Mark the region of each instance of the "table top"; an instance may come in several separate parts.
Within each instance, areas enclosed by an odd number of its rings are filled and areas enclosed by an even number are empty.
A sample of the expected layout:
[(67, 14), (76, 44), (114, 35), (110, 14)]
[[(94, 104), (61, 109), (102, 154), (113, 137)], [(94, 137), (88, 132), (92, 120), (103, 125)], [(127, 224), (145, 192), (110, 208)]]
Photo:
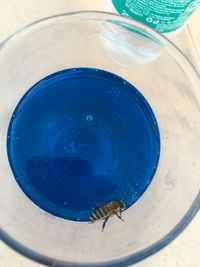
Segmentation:
[[(104, 0), (80, 0), (82, 1), (74, 0), (32, 0), (28, 1), (24, 0), (1, 0), (0, 17), (0, 42), (2, 41), (15, 31), (31, 22), (51, 15), (78, 10), (100, 10), (104, 9)], [(199, 251), (200, 245), (200, 237), (199, 233), (200, 225), (200, 213), (198, 213), (186, 229), (169, 245), (157, 253), (133, 266), (140, 267), (153, 267), (157, 266), (162, 267), (200, 267), (200, 255)], [(172, 40), (187, 56), (193, 63), (200, 74), (200, 32), (199, 28), (200, 22), (200, 9), (193, 16), (182, 32)], [(0, 240), (0, 267), (36, 267), (43, 266), (28, 259), (18, 254), (2, 242)]]

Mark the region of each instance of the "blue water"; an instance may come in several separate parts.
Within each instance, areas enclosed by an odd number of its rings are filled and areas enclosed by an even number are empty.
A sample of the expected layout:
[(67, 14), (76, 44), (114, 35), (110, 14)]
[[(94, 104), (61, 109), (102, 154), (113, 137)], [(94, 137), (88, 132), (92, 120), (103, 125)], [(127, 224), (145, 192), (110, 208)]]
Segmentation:
[(87, 221), (94, 209), (113, 200), (123, 199), (128, 209), (141, 196), (151, 182), (158, 164), (160, 149), (160, 142), (158, 126), (152, 110), (146, 100), (135, 87), (120, 77), (106, 71), (87, 68), (77, 68), (64, 70), (53, 74), (46, 77), (33, 86), (23, 97), (18, 104), (14, 112), (9, 125), (7, 146), (9, 161), (16, 180), (23, 191), (33, 202), (46, 211), (54, 215), (71, 220)]

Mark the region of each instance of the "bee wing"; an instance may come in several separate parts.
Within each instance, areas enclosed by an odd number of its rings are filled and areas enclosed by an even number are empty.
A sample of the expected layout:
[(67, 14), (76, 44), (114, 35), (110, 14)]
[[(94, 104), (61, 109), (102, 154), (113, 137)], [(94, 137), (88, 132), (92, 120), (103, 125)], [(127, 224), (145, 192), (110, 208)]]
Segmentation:
[(101, 208), (107, 205), (108, 201), (100, 201), (95, 203), (95, 207), (96, 209)]

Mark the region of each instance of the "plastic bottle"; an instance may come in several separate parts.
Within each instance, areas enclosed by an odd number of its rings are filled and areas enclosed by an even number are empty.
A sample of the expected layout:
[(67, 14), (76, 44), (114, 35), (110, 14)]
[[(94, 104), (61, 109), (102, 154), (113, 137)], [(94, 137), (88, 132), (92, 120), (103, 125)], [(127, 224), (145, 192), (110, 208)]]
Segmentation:
[[(200, 0), (106, 0), (106, 11), (108, 11), (132, 18), (143, 23), (159, 32), (163, 34), (168, 38), (172, 38), (180, 32), (191, 15), (197, 8), (198, 4), (200, 4)], [(156, 59), (162, 52), (163, 47), (159, 45), (150, 38), (142, 36), (142, 34), (133, 32), (132, 36), (126, 38), (119, 32), (121, 31), (120, 26), (112, 26), (106, 28), (103, 33), (103, 40), (107, 50), (111, 58), (125, 65), (133, 65), (135, 61), (140, 64), (145, 64)]]
[(114, 8), (116, 12), (122, 15), (130, 17), (143, 23), (154, 29), (159, 32), (165, 34), (175, 32), (175, 33), (179, 32), (182, 27), (197, 8), (197, 7), (200, 2), (200, 0), (107, 0), (108, 5), (110, 5), (110, 8)]

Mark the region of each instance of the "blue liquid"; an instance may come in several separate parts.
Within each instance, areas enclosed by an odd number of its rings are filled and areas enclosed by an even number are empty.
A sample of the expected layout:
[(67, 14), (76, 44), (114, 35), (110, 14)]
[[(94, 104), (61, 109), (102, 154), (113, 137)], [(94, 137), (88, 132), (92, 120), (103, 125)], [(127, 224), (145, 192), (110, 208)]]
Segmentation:
[(49, 213), (66, 219), (73, 220), (87, 221), (94, 209), (113, 200), (122, 199), (128, 208), (139, 199), (150, 183), (156, 170), (159, 158), (160, 148), (159, 132), (155, 117), (148, 103), (135, 87), (121, 78), (111, 73), (101, 70), (86, 68), (64, 70), (53, 74), (38, 82), (26, 93), (17, 106), (10, 121), (7, 146), (9, 161), (16, 180), (23, 191), (33, 202)]

